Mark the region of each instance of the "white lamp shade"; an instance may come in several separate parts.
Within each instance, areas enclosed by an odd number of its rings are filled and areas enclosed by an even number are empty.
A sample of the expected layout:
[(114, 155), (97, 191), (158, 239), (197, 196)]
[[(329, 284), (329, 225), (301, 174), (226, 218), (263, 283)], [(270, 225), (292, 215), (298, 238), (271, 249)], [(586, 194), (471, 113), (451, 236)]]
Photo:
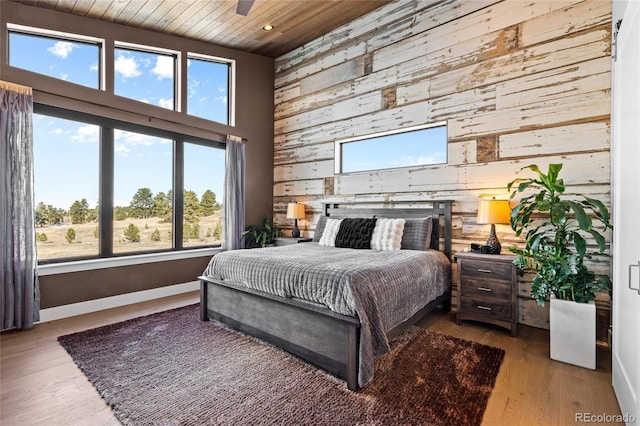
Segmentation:
[(510, 222), (511, 209), (508, 200), (482, 199), (479, 203), (477, 217), (477, 224), (509, 224)]
[(305, 209), (303, 204), (293, 203), (289, 203), (287, 207), (287, 219), (304, 219), (305, 217)]

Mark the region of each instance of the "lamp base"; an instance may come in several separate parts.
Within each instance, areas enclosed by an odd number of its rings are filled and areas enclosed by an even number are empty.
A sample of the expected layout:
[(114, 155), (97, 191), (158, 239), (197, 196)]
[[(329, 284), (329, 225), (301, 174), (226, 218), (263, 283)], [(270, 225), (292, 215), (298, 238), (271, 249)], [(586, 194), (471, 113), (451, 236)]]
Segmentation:
[(296, 219), (294, 219), (294, 226), (292, 232), (292, 237), (295, 238), (299, 238), (300, 236), (300, 231), (298, 227), (298, 220)]
[(492, 254), (500, 254), (501, 250), (501, 245), (497, 237), (495, 230), (495, 225), (491, 223), (491, 229), (489, 238), (487, 241), (486, 245), (488, 249), (487, 253)]

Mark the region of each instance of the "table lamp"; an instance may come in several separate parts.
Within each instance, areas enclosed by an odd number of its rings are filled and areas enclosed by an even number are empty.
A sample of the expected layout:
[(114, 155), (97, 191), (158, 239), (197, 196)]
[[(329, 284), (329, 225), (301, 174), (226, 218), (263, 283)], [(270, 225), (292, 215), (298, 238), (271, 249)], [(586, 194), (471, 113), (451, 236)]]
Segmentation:
[(486, 245), (490, 254), (499, 254), (501, 251), (501, 245), (496, 235), (495, 228), (495, 224), (510, 224), (511, 209), (508, 200), (496, 200), (495, 197), (491, 199), (481, 199), (479, 203), (477, 217), (477, 224), (491, 224), (491, 229), (489, 238), (487, 241)]
[(290, 202), (287, 207), (287, 219), (294, 219), (294, 225), (292, 233), (292, 237), (296, 238), (300, 237), (300, 231), (298, 227), (298, 219), (302, 219), (305, 218), (305, 210), (303, 204), (299, 204), (295, 202)]

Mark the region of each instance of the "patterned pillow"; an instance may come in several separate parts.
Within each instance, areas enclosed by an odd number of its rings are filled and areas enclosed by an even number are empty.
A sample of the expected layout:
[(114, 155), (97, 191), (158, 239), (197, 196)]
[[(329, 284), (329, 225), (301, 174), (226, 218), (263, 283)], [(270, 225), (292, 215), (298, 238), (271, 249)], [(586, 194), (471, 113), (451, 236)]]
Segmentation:
[(319, 242), (323, 233), (324, 229), (325, 229), (327, 217), (323, 215), (319, 219), (316, 225), (316, 227), (314, 233), (313, 242)]
[(335, 246), (338, 247), (360, 249), (371, 249), (371, 238), (376, 222), (376, 218), (347, 218), (342, 220), (339, 231), (335, 239)]
[(336, 237), (339, 231), (342, 219), (327, 219), (320, 239), (319, 240), (319, 245), (330, 246), (335, 247), (335, 243)]
[(405, 224), (405, 219), (396, 219), (378, 218), (371, 238), (371, 249), (378, 250), (400, 250)]
[(424, 251), (430, 248), (433, 220), (430, 216), (426, 218), (406, 219), (402, 237), (401, 249), (419, 250)]

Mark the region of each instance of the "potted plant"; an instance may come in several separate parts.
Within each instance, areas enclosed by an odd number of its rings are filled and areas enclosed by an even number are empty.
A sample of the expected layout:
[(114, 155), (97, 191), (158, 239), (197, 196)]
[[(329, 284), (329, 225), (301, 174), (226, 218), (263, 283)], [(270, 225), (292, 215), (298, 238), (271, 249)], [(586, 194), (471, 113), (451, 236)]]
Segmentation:
[(275, 239), (281, 235), (281, 230), (278, 226), (274, 224), (272, 220), (264, 216), (261, 225), (251, 225), (246, 228), (247, 229), (241, 233), (245, 238), (248, 234), (251, 238), (245, 241), (245, 247), (249, 248), (254, 247), (266, 247), (273, 244)]
[[(508, 184), (512, 199), (520, 193), (535, 191), (523, 197), (511, 212), (511, 225), (517, 236), (525, 235), (525, 248), (509, 248), (518, 256), (514, 262), (521, 276), (526, 272), (534, 272), (531, 291), (532, 297), (542, 307), (550, 296), (550, 358), (594, 369), (595, 365), (595, 340), (596, 314), (594, 300), (597, 292), (612, 289), (609, 275), (595, 273), (586, 266), (585, 260), (604, 253), (606, 249), (606, 240), (602, 233), (611, 228), (609, 212), (603, 202), (584, 196), (579, 202), (563, 198), (565, 190), (564, 182), (558, 176), (563, 164), (550, 164), (546, 175), (535, 165), (523, 167), (538, 174), (535, 178), (518, 178)], [(597, 246), (597, 250), (591, 250), (586, 238), (593, 240)], [(596, 230), (592, 216), (598, 219), (601, 229)]]

